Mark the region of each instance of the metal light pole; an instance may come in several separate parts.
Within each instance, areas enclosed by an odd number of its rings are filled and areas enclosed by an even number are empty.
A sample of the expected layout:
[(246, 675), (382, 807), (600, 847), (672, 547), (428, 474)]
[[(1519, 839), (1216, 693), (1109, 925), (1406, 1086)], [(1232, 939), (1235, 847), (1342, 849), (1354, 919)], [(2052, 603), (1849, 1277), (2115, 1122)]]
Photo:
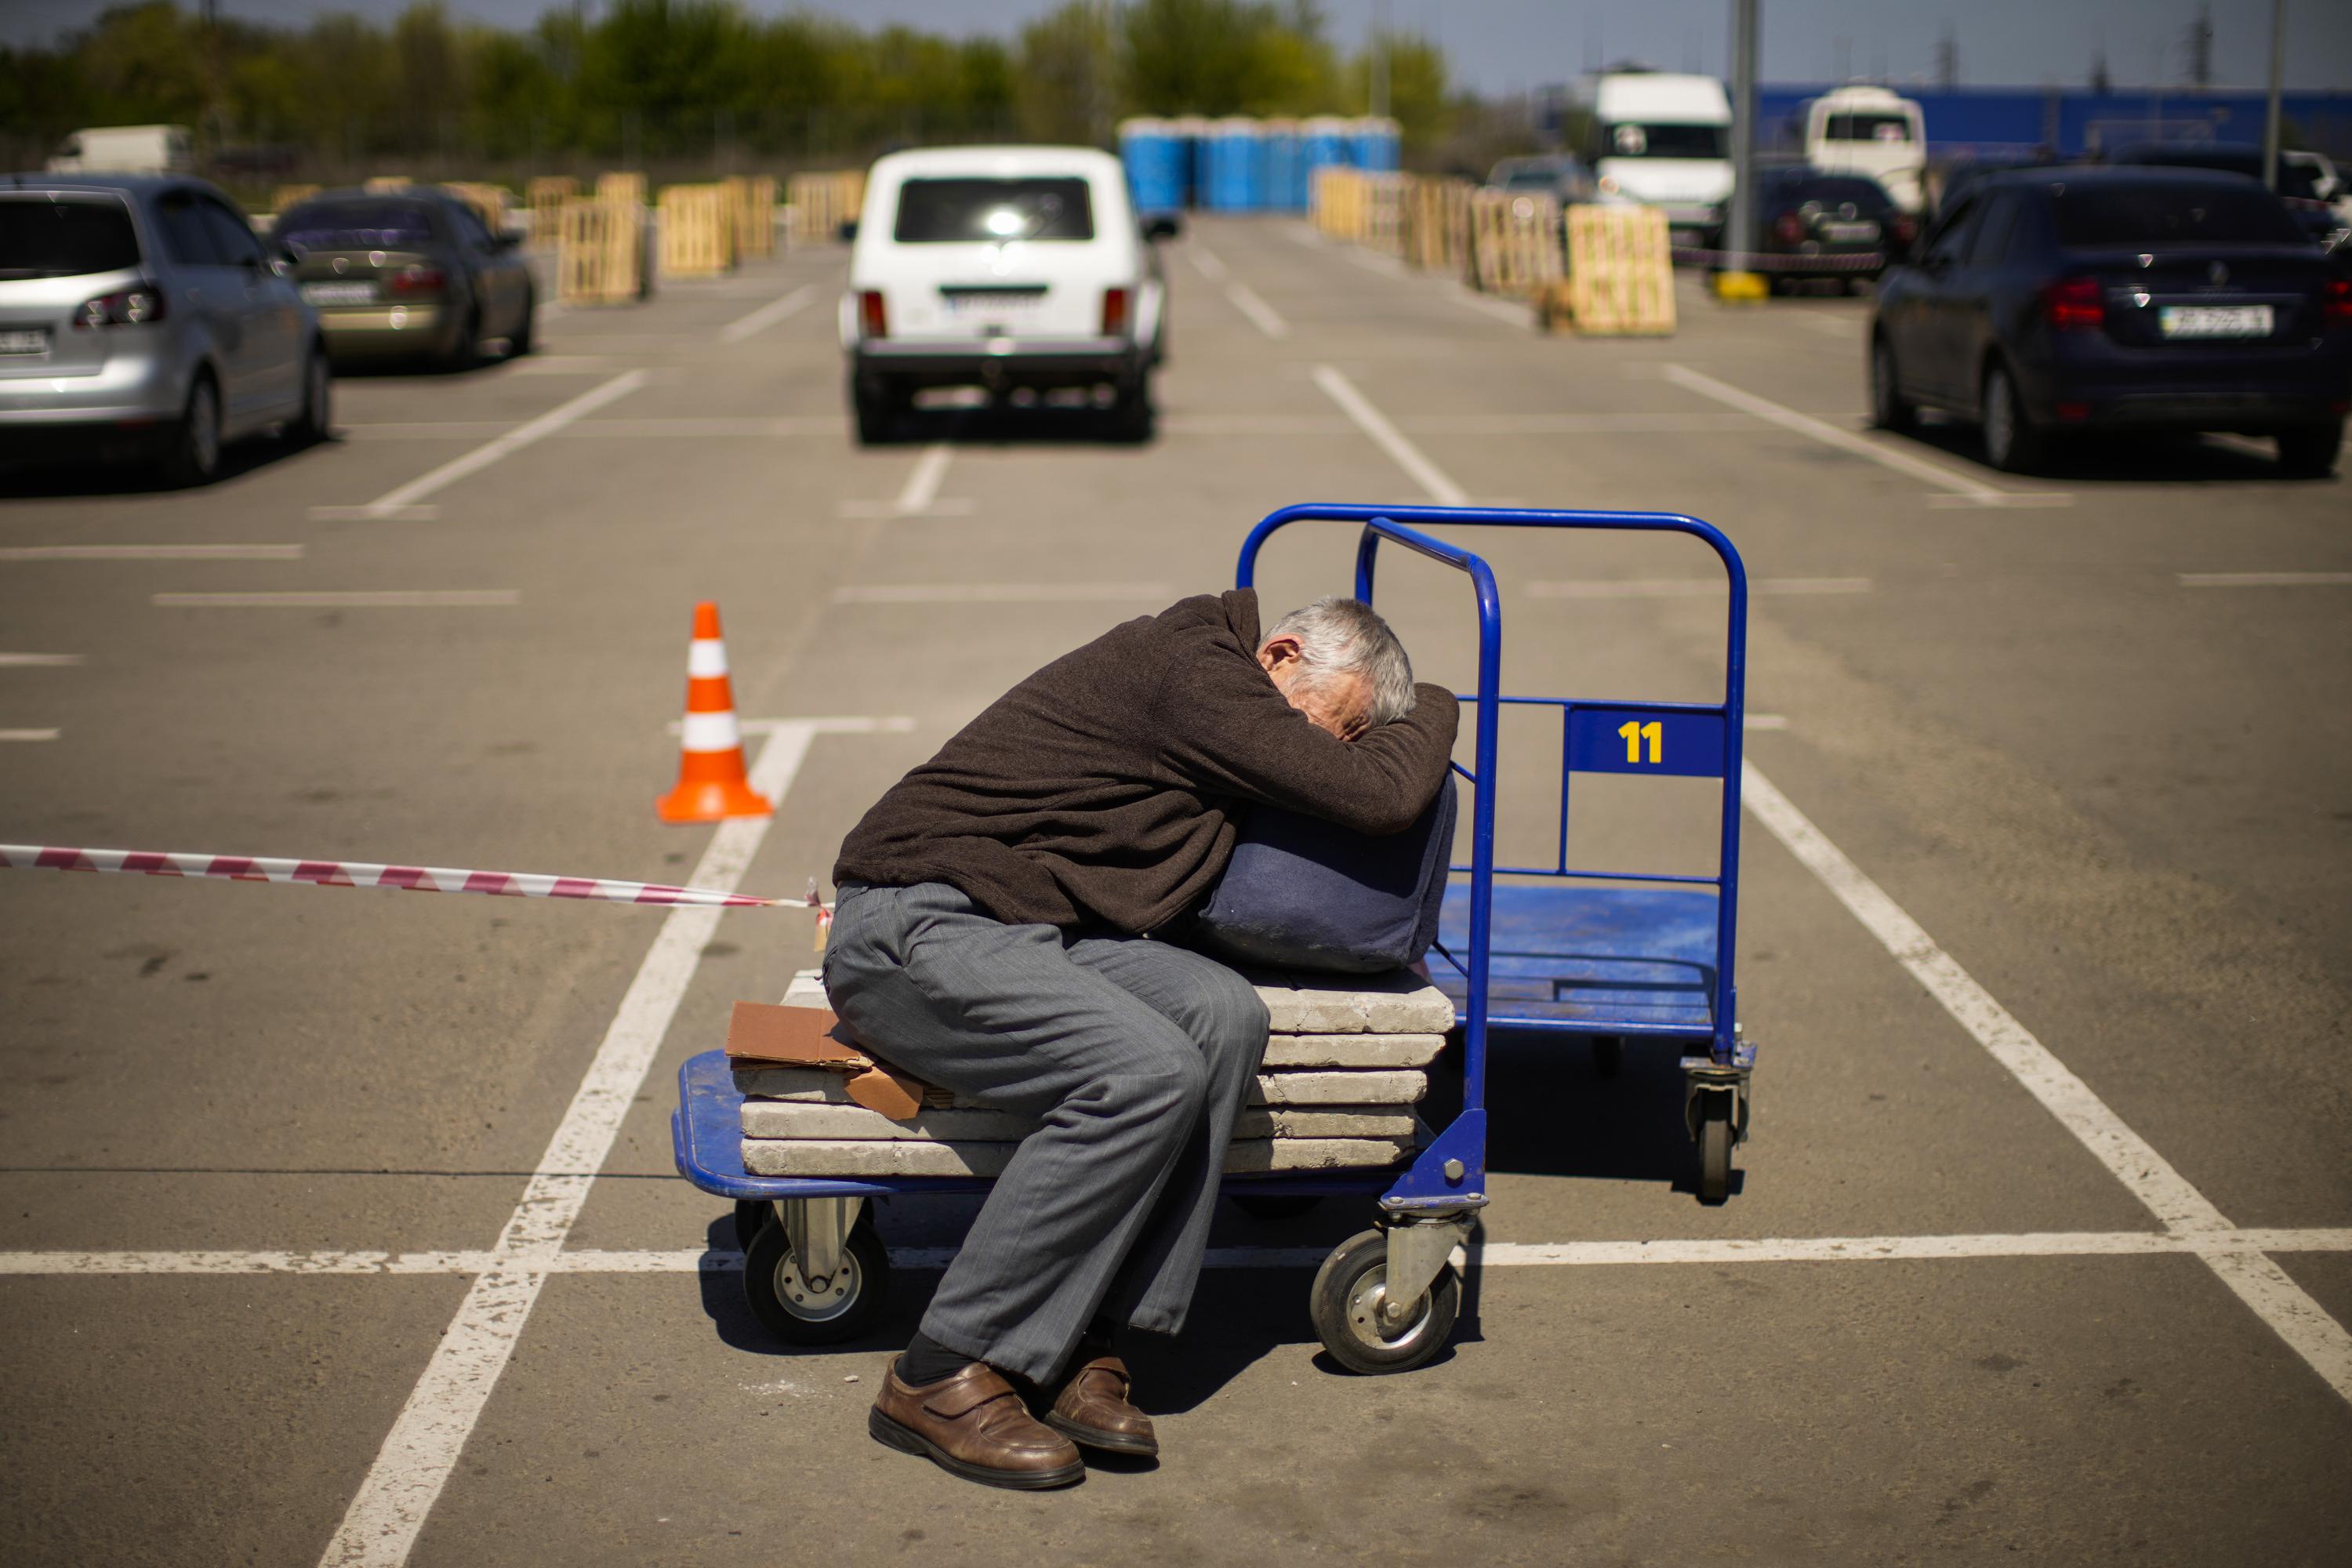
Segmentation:
[(2271, 53), (2266, 121), (2264, 137), (2264, 184), (2275, 193), (2278, 186), (2283, 111), (2282, 99), (2285, 46), (2285, 0), (2273, 0)]
[(1759, 0), (1734, 0), (1732, 157), (1736, 179), (1729, 216), (1729, 231), (1721, 247), (1727, 251), (1727, 271), (1747, 273), (1754, 218), (1754, 134), (1757, 109), (1756, 71)]

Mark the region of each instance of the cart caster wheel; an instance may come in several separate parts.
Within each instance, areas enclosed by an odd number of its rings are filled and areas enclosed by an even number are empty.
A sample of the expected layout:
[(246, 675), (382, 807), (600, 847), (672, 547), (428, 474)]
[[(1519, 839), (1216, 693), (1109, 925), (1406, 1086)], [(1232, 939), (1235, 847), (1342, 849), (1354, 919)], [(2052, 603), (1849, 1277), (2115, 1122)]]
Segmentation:
[(735, 1203), (733, 1221), (739, 1249), (748, 1253), (753, 1241), (762, 1227), (773, 1219), (775, 1211), (773, 1203), (763, 1200), (740, 1200)]
[(799, 1345), (830, 1344), (858, 1338), (878, 1319), (887, 1295), (889, 1264), (881, 1238), (870, 1222), (861, 1220), (849, 1233), (840, 1270), (814, 1289), (799, 1275), (786, 1228), (779, 1222), (762, 1226), (746, 1250), (744, 1282), (747, 1302), (762, 1326), (785, 1342)]
[(1699, 1196), (1704, 1204), (1722, 1204), (1729, 1195), (1734, 1135), (1732, 1121), (1732, 1096), (1722, 1091), (1703, 1095), (1700, 1106), (1699, 1144), (1700, 1157)]
[(1320, 1197), (1309, 1194), (1237, 1194), (1232, 1200), (1244, 1214), (1260, 1222), (1275, 1222), (1297, 1217), (1313, 1211), (1322, 1201)]
[(1318, 1334), (1333, 1358), (1352, 1372), (1368, 1375), (1406, 1371), (1428, 1362), (1445, 1344), (1454, 1327), (1460, 1303), (1460, 1281), (1450, 1265), (1443, 1269), (1427, 1292), (1393, 1323), (1383, 1313), (1387, 1246), (1386, 1233), (1377, 1229), (1362, 1232), (1335, 1249), (1319, 1268), (1310, 1293), (1310, 1313)]
[(1619, 1076), (1622, 1062), (1623, 1046), (1622, 1039), (1614, 1037), (1599, 1037), (1592, 1041), (1592, 1061), (1596, 1077), (1604, 1079), (1613, 1079)]

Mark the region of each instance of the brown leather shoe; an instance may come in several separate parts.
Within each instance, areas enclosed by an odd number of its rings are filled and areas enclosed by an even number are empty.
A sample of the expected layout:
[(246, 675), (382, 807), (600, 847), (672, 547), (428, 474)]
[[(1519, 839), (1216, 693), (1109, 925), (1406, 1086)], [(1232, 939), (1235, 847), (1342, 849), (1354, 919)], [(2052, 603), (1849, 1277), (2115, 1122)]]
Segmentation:
[(1078, 1364), (1043, 1419), (1045, 1424), (1081, 1445), (1119, 1454), (1151, 1457), (1159, 1452), (1151, 1420), (1128, 1400), (1132, 1380), (1120, 1357), (1103, 1353)]
[(1007, 1380), (985, 1363), (974, 1362), (954, 1375), (925, 1386), (911, 1386), (899, 1379), (894, 1357), (868, 1418), (871, 1436), (890, 1447), (929, 1458), (951, 1473), (984, 1484), (1016, 1489), (1044, 1489), (1072, 1484), (1084, 1477), (1084, 1464), (1071, 1442), (1036, 1422)]

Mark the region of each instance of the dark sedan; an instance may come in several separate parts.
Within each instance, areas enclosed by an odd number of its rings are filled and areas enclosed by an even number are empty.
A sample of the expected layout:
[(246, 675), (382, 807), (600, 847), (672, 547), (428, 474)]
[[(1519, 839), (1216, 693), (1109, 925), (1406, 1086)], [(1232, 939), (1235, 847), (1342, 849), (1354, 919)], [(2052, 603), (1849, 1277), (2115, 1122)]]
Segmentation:
[[(2260, 147), (2222, 144), (2185, 145), (2163, 143), (2142, 143), (2126, 146), (2107, 154), (2109, 163), (2124, 166), (2158, 166), (2232, 174), (2261, 181), (2264, 171), (2264, 155)], [(2338, 226), (2334, 214), (2317, 188), (2315, 171), (2311, 166), (2281, 160), (2277, 169), (2275, 192), (2309, 237), (2324, 247), (2334, 237)]]
[(1890, 269), (1881, 287), (1869, 344), (1873, 416), (1883, 428), (1906, 429), (1922, 404), (1981, 422), (1987, 458), (1998, 468), (2026, 472), (2045, 460), (2052, 441), (2068, 432), (2130, 429), (2217, 430), (2274, 437), (2284, 471), (2315, 477), (2334, 468), (2352, 396), (2352, 274), (2312, 246), (2280, 200), (2252, 181), (2231, 175), (2157, 168), (2050, 167), (1989, 177), (1938, 222), (1916, 263)]
[(503, 339), (510, 354), (530, 351), (536, 295), (529, 268), (509, 236), (492, 234), (469, 205), (448, 192), (430, 186), (389, 193), (339, 191), (310, 198), (280, 214), (271, 237), (290, 259), (304, 299), (312, 306), (335, 361), (415, 355), (455, 366), (481, 360), (490, 341)]
[[(1802, 279), (1864, 280), (1877, 278), (1890, 263), (1906, 254), (1916, 236), (1916, 221), (1898, 208), (1883, 187), (1869, 176), (1820, 171), (1807, 166), (1779, 166), (1761, 169), (1756, 196), (1756, 230), (1751, 241), (1753, 264), (1778, 293), (1787, 283)], [(1728, 203), (1717, 210), (1727, 220)]]

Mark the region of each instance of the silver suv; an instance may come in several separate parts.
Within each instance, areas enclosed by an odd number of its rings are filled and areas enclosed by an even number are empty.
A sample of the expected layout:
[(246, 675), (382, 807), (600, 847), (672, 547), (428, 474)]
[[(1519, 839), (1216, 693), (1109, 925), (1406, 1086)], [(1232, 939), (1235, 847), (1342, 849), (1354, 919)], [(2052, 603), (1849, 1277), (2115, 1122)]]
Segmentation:
[(0, 456), (51, 458), (80, 450), (105, 460), (132, 457), (160, 464), (171, 482), (200, 485), (214, 477), (224, 442), (278, 428), (303, 440), (323, 437), (331, 425), (331, 374), (315, 315), (235, 207), (215, 186), (182, 176), (16, 176), (0, 178)]

